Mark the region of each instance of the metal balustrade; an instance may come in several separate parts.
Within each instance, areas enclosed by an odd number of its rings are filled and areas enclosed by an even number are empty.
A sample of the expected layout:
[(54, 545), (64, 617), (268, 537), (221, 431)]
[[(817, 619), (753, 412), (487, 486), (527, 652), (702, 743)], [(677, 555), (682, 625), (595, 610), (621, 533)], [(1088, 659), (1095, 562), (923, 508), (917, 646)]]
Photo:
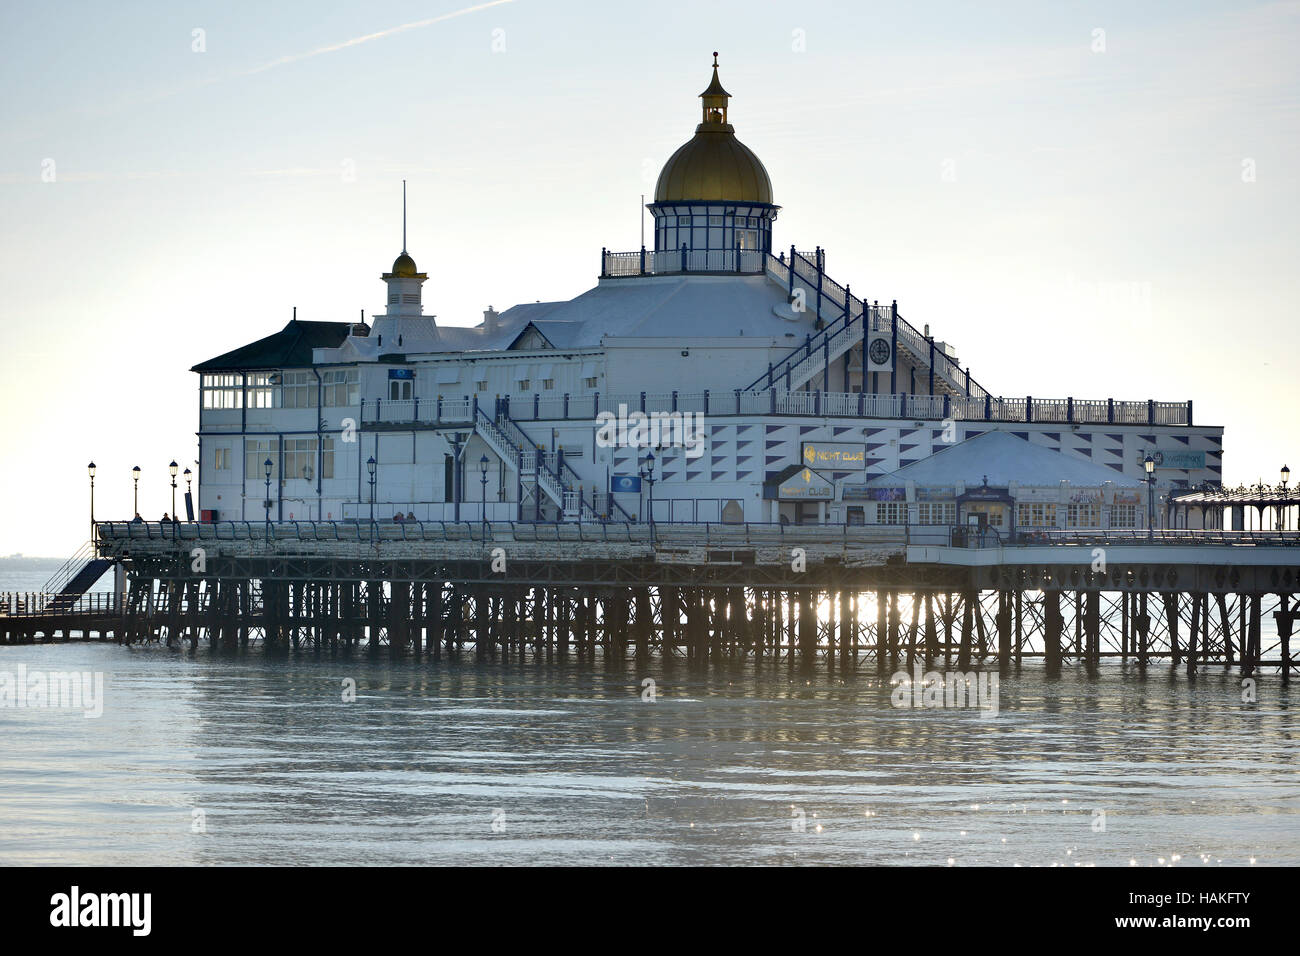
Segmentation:
[[(887, 525), (690, 522), (657, 520), (652, 522), (605, 521), (535, 522), (467, 519), (460, 521), (291, 521), (283, 522), (227, 521), (175, 524), (176, 542), (247, 542), (269, 546), (281, 542), (344, 542), (365, 543), (469, 541), (520, 542), (579, 541), (728, 549), (795, 544), (848, 544), (865, 547), (917, 544), (965, 547), (1119, 546), (1184, 547), (1191, 545), (1277, 547), (1300, 547), (1300, 531), (1234, 531), (1209, 529), (1037, 529), (1008, 533), (990, 529), (982, 536), (968, 528), (931, 525)], [(173, 526), (170, 522), (97, 522), (97, 539), (103, 552), (134, 542), (166, 544), (172, 540)], [(113, 597), (97, 592), (80, 599), (91, 604)]]
[[(789, 256), (740, 250), (740, 272), (765, 272), (773, 279), (792, 288), (792, 273), (817, 300), (816, 309), (841, 313), (743, 390), (710, 389), (702, 392), (621, 396), (539, 397), (511, 403), (511, 415), (520, 420), (592, 419), (603, 410), (616, 411), (620, 403), (642, 412), (697, 411), (712, 415), (748, 414), (842, 417), (981, 420), (1018, 423), (1192, 425), (1192, 402), (1045, 399), (994, 396), (978, 383), (953, 357), (889, 306), (872, 305), (826, 275), (822, 250), (803, 252), (791, 248)], [(870, 333), (888, 333), (959, 395), (841, 393), (781, 388), (783, 382), (799, 386), (797, 379), (824, 367), (828, 355), (834, 357)], [(673, 274), (695, 271), (737, 272), (735, 250), (643, 250), (631, 252), (602, 251), (602, 277)]]
[(73, 616), (101, 615), (106, 617), (120, 613), (122, 609), (117, 595), (111, 592), (92, 592), (82, 595), (70, 603), (58, 600), (61, 596), (56, 592), (0, 592), (0, 618), (61, 618)]
[(516, 421), (595, 421), (602, 412), (615, 416), (637, 412), (660, 415), (697, 413), (715, 417), (742, 415), (751, 416), (982, 421), (1020, 423), (1033, 422), (1055, 424), (1132, 424), (1181, 426), (1192, 425), (1192, 403), (1108, 400), (1044, 399), (1029, 397), (989, 397), (813, 391), (709, 389), (701, 391), (627, 393), (561, 398), (512, 397), (508, 402), (509, 416)]
[(980, 531), (958, 526), (947, 529), (947, 546), (971, 548), (1000, 548), (1130, 546), (1174, 547), (1203, 546), (1300, 547), (1300, 531), (1238, 531), (1219, 529), (1143, 529), (1139, 528), (1083, 529), (1038, 528), (1007, 532), (990, 528)]

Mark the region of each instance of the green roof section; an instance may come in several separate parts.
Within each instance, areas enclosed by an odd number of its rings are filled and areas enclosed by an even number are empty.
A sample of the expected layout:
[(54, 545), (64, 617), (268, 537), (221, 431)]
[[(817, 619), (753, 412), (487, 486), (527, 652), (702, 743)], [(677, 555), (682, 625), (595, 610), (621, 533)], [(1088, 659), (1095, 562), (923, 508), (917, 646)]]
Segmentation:
[(281, 331), (194, 366), (191, 371), (198, 372), (311, 367), (313, 363), (313, 350), (317, 348), (336, 348), (342, 345), (354, 323), (304, 321), (293, 319)]

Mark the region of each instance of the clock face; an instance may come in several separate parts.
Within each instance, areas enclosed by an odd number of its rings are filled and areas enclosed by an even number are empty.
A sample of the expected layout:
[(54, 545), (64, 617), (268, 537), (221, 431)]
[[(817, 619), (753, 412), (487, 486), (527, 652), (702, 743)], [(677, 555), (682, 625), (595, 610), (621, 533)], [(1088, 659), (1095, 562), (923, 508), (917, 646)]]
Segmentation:
[(891, 356), (891, 347), (889, 342), (883, 338), (876, 338), (870, 343), (868, 352), (871, 363), (878, 366), (888, 364)]

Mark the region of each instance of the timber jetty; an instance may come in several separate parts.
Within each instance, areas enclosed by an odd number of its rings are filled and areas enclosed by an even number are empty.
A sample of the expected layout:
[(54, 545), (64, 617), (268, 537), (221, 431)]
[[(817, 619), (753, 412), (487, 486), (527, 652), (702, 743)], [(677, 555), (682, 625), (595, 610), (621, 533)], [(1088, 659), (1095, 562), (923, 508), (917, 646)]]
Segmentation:
[(781, 525), (388, 521), (384, 522), (177, 523), (100, 522), (87, 560), (111, 566), (117, 583), (112, 594), (44, 596), (0, 607), (0, 633), (6, 643), (98, 636), (124, 643), (152, 642), (231, 651), (259, 644), (267, 653), (380, 654), (437, 658), (464, 653), (507, 660), (604, 654), (666, 655), (704, 663), (746, 658), (885, 669), (902, 660), (1007, 667), (1038, 657), (1050, 668), (1115, 660), (1186, 667), (1237, 667), (1244, 676), (1270, 671), (1286, 681), (1294, 664), (1289, 645), (1300, 578), (1300, 533), (1211, 531), (1047, 532), (1010, 539), (962, 528)]

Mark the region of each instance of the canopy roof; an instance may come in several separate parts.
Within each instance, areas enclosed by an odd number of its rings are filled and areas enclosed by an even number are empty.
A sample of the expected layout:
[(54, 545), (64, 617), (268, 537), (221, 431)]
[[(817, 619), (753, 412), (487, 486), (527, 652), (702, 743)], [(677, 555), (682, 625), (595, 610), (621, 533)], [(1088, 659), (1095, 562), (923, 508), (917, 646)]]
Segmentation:
[(990, 486), (1005, 486), (1014, 481), (1023, 486), (1051, 486), (1063, 481), (1082, 486), (1097, 486), (1109, 482), (1119, 487), (1140, 487), (1144, 481), (1126, 476), (1110, 468), (1036, 445), (1004, 431), (989, 431), (943, 449), (926, 458), (867, 483), (873, 486), (897, 486), (900, 481), (910, 480), (921, 486), (946, 486), (961, 482), (968, 486), (980, 484), (986, 479)]

